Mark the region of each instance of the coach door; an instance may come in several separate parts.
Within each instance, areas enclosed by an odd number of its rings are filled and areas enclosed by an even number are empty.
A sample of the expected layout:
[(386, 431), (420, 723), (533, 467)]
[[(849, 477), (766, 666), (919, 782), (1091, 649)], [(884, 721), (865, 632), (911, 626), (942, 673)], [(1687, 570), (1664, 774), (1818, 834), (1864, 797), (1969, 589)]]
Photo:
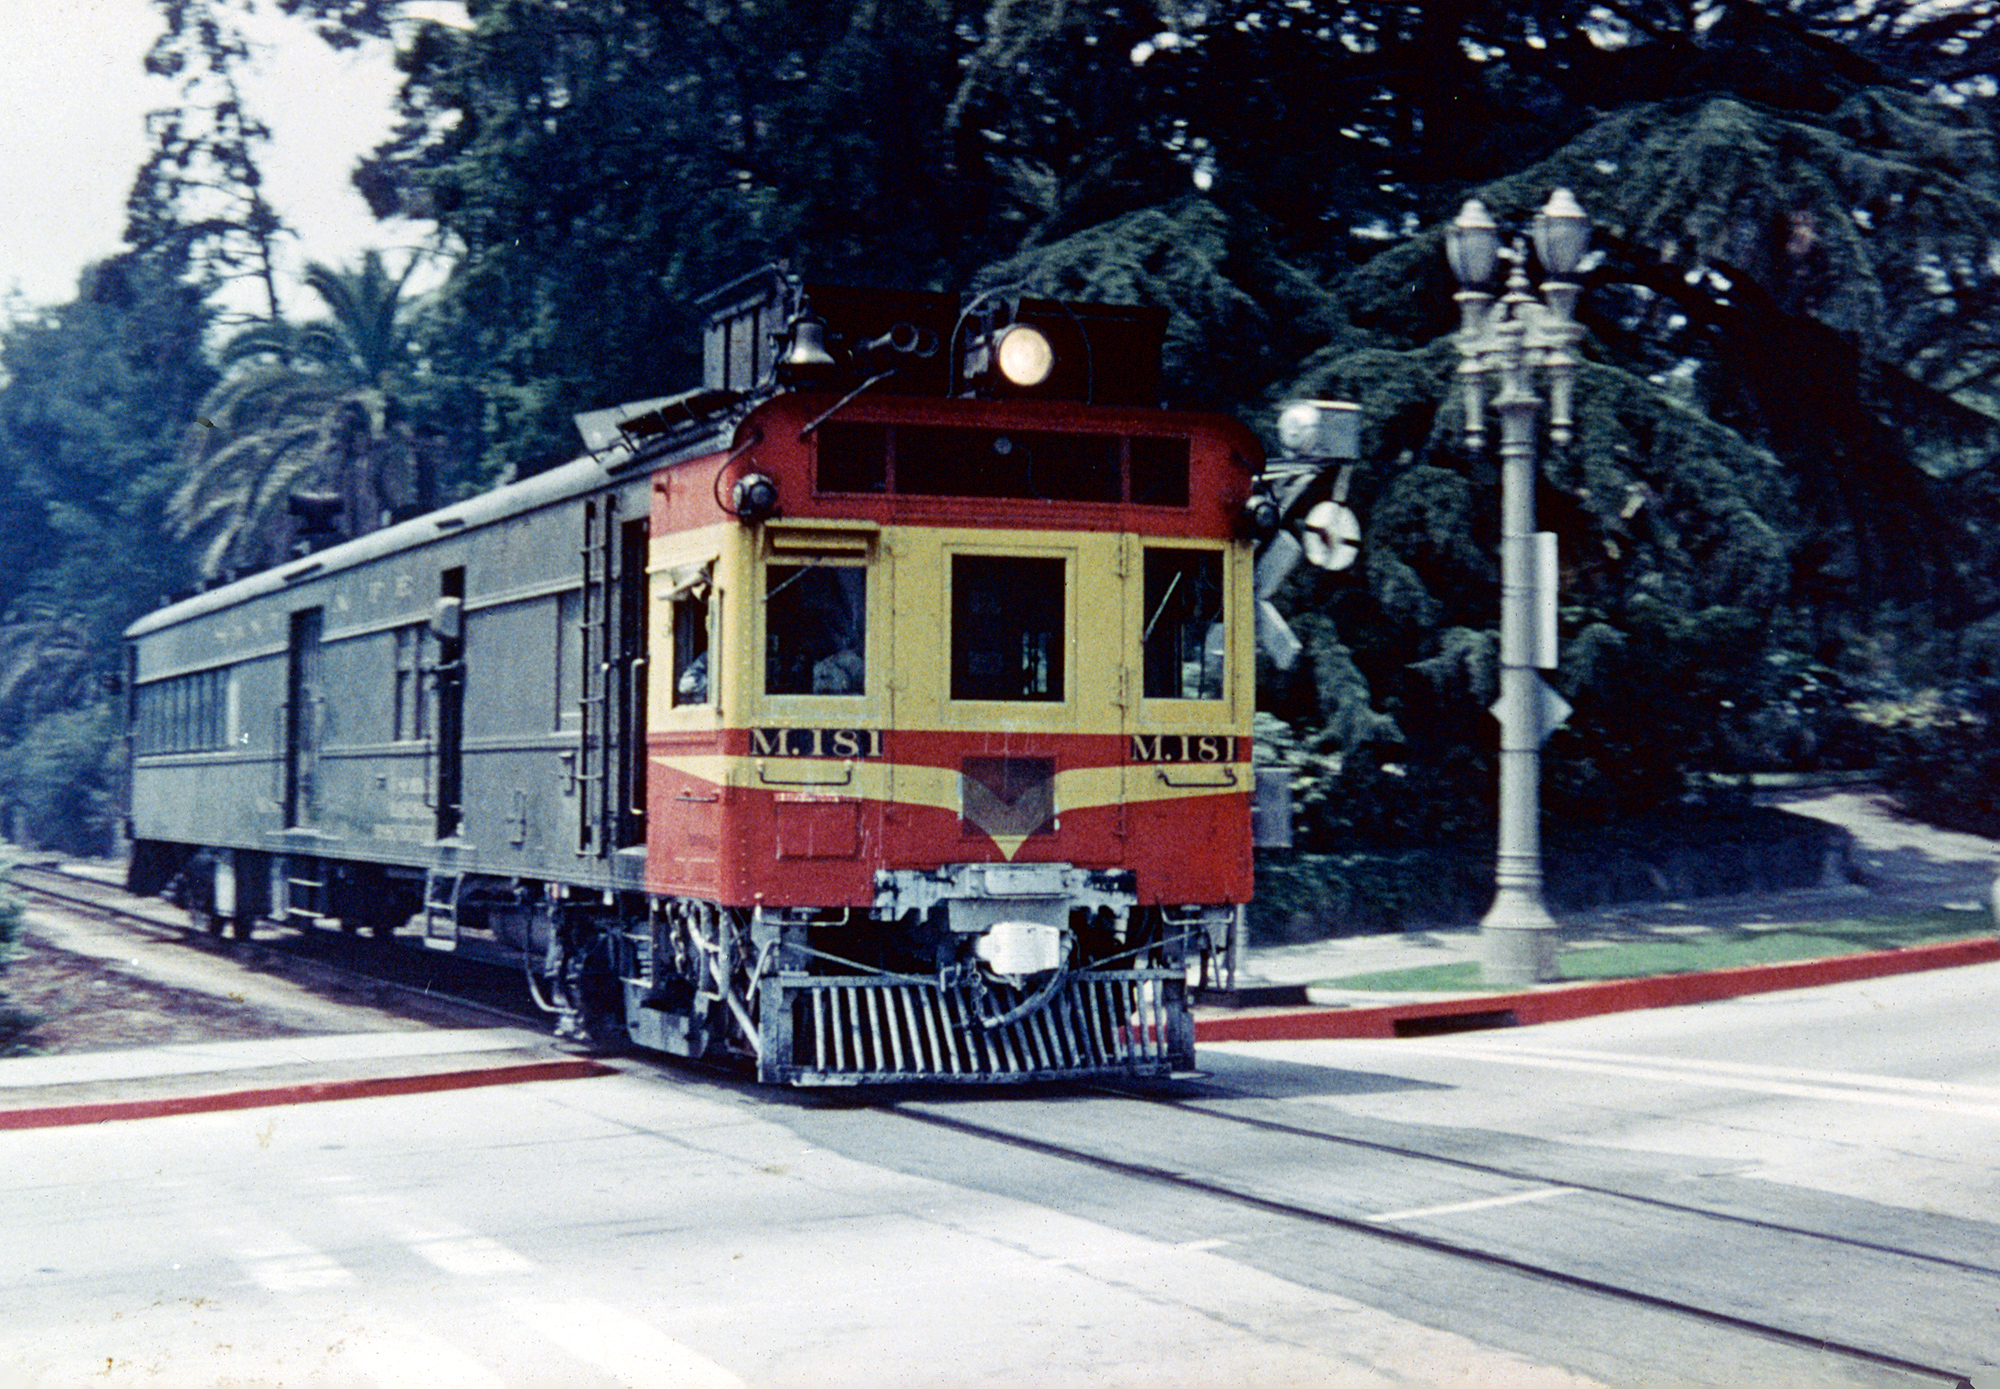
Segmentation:
[(581, 746), (579, 752), (579, 853), (603, 857), (618, 849), (645, 843), (645, 734), (646, 632), (644, 600), (648, 529), (646, 519), (623, 520), (615, 495), (585, 503), (581, 606)]
[(436, 838), (445, 840), (459, 833), (463, 815), (463, 741), (466, 668), (463, 609), (465, 592), (465, 570), (460, 566), (443, 571), (440, 577), (440, 599), (432, 625), (436, 646), (435, 682), (437, 755), (435, 792)]
[(315, 608), (292, 613), (288, 653), (286, 701), (280, 713), (284, 734), (282, 805), (285, 828), (311, 827), (315, 820), (320, 723), (322, 706), (321, 661), (322, 609)]

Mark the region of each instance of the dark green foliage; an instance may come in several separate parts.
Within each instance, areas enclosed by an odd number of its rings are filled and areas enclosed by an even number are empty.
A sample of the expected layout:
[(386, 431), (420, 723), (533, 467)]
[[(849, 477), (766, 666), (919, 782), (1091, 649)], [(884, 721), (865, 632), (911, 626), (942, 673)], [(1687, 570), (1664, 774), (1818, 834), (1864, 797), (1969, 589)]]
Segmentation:
[[(19, 1055), (32, 1049), (28, 1039), (38, 1020), (21, 1010), (7, 1005), (4, 991), (0, 989), (0, 1057)], [(17, 949), (21, 930), (22, 909), (20, 903), (4, 886), (0, 886), (0, 983), (4, 983), (6, 969)]]
[[(1994, 239), (2000, 232), (1992, 124), (1982, 107), (1945, 105), (1875, 82), (1868, 64), (1847, 63), (1779, 109), (1731, 95), (1681, 94), (1612, 111), (1529, 167), (1475, 190), (1501, 218), (1527, 214), (1557, 185), (1572, 186), (1598, 221), (1601, 260), (1585, 277), (1586, 354), (1574, 444), (1544, 453), (1538, 513), (1562, 549), (1562, 667), (1550, 677), (1576, 712), (1546, 746), (1544, 792), (1551, 824), (1606, 821), (1672, 804), (1695, 771), (1867, 762), (1880, 742), (1849, 706), (1917, 689), (1917, 653), (1949, 650), (1936, 636), (2000, 604), (1993, 450), (2000, 403), (1992, 388)], [(1368, 425), (1354, 494), (1367, 521), (1368, 551), (1354, 580), (1306, 576), (1279, 599), (1308, 643), (1316, 701), (1294, 685), (1276, 705), (1338, 763), (1308, 808), (1309, 843), (1378, 843), (1489, 830), (1495, 728), (1483, 711), (1493, 687), (1497, 481), (1492, 462), (1463, 455), (1451, 382), (1452, 284), (1435, 231), (1389, 247), (1329, 283), (1342, 322), (1285, 393), (1359, 400)], [(1866, 670), (1851, 652), (1886, 601), (1934, 636), (1897, 643), (1886, 666)], [(1954, 798), (1979, 790), (1970, 773), (1944, 783)]]
[(962, 119), (977, 95), (960, 93), (960, 60), (971, 46), (950, 4), (897, 0), (862, 7), (808, 0), (730, 6), (705, 13), (619, 0), (556, 9), (526, 0), (498, 0), (479, 7), (476, 36), (429, 25), (406, 52), (405, 124), (356, 177), (374, 207), (434, 217), (466, 250), (444, 298), (435, 350), (442, 370), (477, 383), (486, 401), (487, 466), (531, 471), (573, 453), (572, 411), (678, 387), (698, 375), (695, 297), (766, 260), (787, 257), (816, 277), (923, 286), (967, 280), (975, 266), (1011, 244), (991, 239), (992, 191), (965, 174), (979, 143)]
[(296, 539), (289, 503), (294, 494), (315, 493), (339, 498), (335, 527), (346, 538), (368, 533), (394, 514), (437, 504), (436, 470), (413, 419), (413, 405), (430, 402), (429, 382), (420, 383), (402, 289), (416, 263), (412, 257), (398, 274), (388, 272), (379, 253), (368, 251), (357, 270), (344, 271), (311, 262), (303, 278), (328, 310), (328, 318), (296, 326), (277, 319), (251, 326), (230, 339), (218, 353), (225, 375), (199, 406), (199, 422), (186, 433), (181, 455), (187, 472), (167, 504), (173, 535), (202, 542), (200, 568), (205, 576), (265, 567), (291, 556)]
[(1900, 698), (1876, 698), (1862, 706), (1863, 715), (1879, 735), (1885, 781), (1912, 814), (1931, 822), (2000, 839), (2000, 618), (1990, 618), (1955, 635), (1948, 652), (1934, 653), (1932, 673), (1945, 677), (1939, 684)]
[(2000, 840), (2000, 744), (1993, 712), (1980, 713), (1949, 706), (1933, 718), (1900, 722), (1892, 726), (1883, 762), (1884, 782), (1912, 816), (1939, 825)]
[[(1484, 846), (1493, 795), (1496, 470), (1459, 444), (1453, 292), (1437, 229), (1470, 193), (1512, 218), (1568, 185), (1597, 218), (1575, 444), (1546, 455), (1537, 510), (1563, 553), (1562, 667), (1551, 677), (1576, 710), (1547, 748), (1547, 798), (1558, 822), (1601, 823), (1674, 805), (1696, 772), (1867, 762), (1885, 744), (1913, 767), (1973, 726), (1945, 719), (1884, 734), (1882, 711), (1924, 696), (1983, 717), (1993, 678), (1959, 634), (2000, 608), (2000, 332), (2000, 175), (1992, 7), (1816, 0), (1616, 3), (1064, 4), (1054, 0), (765, 0), (722, 6), (663, 0), (478, 0), (470, 33), (431, 23), (402, 28), (402, 125), (354, 177), (377, 210), (434, 218), (459, 261), (425, 318), (399, 320), (364, 262), (334, 323), (375, 328), (389, 355), (265, 327), (261, 370), (235, 375), (209, 403), (237, 440), (293, 438), (207, 494), (190, 478), (185, 512), (249, 535), (310, 458), (367, 483), (369, 504), (419, 503), (571, 455), (573, 411), (678, 389), (697, 379), (696, 296), (778, 257), (811, 278), (918, 288), (986, 286), (1168, 308), (1172, 401), (1257, 415), (1291, 393), (1358, 399), (1368, 430), (1351, 497), (1367, 527), (1364, 562), (1348, 576), (1301, 575), (1281, 596), (1309, 658), (1266, 692), (1301, 771), (1306, 842), (1317, 852), (1444, 840)], [(118, 285), (8, 338), (0, 502), (23, 519), (0, 539), (0, 741), (90, 704), (125, 600), (164, 588), (181, 561), (131, 522), (175, 492), (160, 455), (213, 380), (163, 284), (264, 276), (276, 225), (258, 190), (262, 129), (234, 93), (236, 0), (158, 0), (168, 31), (149, 62), (183, 82), (180, 110), (160, 115), (130, 209), (134, 244), (179, 262), (129, 290), (130, 315), (103, 319)], [(388, 0), (278, 0), (337, 45), (388, 32)], [(144, 337), (155, 318), (180, 335), (142, 371), (125, 345), (94, 396), (101, 347), (22, 374), (35, 352)], [(116, 554), (140, 554), (145, 576), (109, 594), (82, 582)]]
[[(1579, 380), (1576, 442), (1546, 457), (1537, 508), (1542, 526), (1557, 533), (1562, 563), (1564, 653), (1554, 681), (1576, 712), (1548, 747), (1546, 800), (1557, 817), (1599, 821), (1647, 810), (1677, 797), (1689, 771), (1728, 760), (1721, 739), (1724, 709), (1756, 702), (1768, 680), (1768, 615), (1786, 599), (1791, 490), (1776, 460), (1628, 374), (1592, 367)], [(1355, 578), (1301, 572), (1283, 598), (1310, 653), (1320, 745), (1341, 752), (1337, 794), (1310, 824), (1309, 843), (1489, 833), (1497, 728), (1485, 711), (1497, 693), (1497, 471), (1489, 458), (1465, 456), (1457, 442), (1462, 416), (1447, 392), (1457, 355), (1437, 345), (1407, 354), (1368, 349), (1317, 366), (1296, 384), (1300, 394), (1358, 400), (1366, 418), (1363, 458), (1351, 496), (1370, 520), (1367, 549)]]
[(1211, 199), (1186, 194), (1172, 202), (1122, 216), (1001, 261), (981, 272), (975, 287), (1018, 286), (1021, 292), (1066, 299), (1161, 306), (1170, 310), (1164, 377), (1169, 398), (1189, 408), (1230, 408), (1254, 398), (1327, 335), (1337, 322), (1328, 296), (1312, 279), (1275, 255), (1254, 214), (1234, 215)]
[[(1545, 898), (1553, 910), (1564, 915), (1623, 905), (1823, 886), (1844, 860), (1844, 833), (1811, 818), (1716, 798), (1604, 824), (1556, 823), (1544, 839)], [(1467, 925), (1483, 916), (1493, 900), (1492, 849), (1469, 841), (1438, 840), (1317, 852), (1261, 852), (1257, 864), (1258, 894), (1250, 913), (1251, 939), (1261, 945), (1347, 934)]]
[(106, 687), (119, 672), (118, 637), (126, 625), (188, 579), (186, 560), (160, 529), (166, 498), (176, 484), (175, 443), (213, 377), (200, 344), (209, 317), (200, 295), (179, 280), (177, 258), (127, 256), (91, 268), (74, 303), (13, 323), (0, 338), (0, 486), (11, 490), (1, 551), (10, 547), (17, 561), (0, 567), (0, 818), (0, 827), (71, 852), (103, 852), (109, 844), (118, 724)]
[(18, 842), (64, 853), (86, 855), (106, 853), (112, 843), (119, 812), (118, 794), (123, 766), (122, 713), (113, 701), (102, 700), (87, 707), (54, 713), (37, 721), (19, 741), (0, 749), (0, 802), (5, 804), (12, 819), (6, 830)]

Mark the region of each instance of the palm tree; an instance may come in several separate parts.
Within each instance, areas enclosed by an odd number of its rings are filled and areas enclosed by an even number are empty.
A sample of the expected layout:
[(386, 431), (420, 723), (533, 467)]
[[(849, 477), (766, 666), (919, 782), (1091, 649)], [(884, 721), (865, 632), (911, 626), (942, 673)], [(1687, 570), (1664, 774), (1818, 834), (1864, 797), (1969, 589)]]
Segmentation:
[(50, 713), (85, 707), (101, 696), (105, 644), (88, 614), (39, 593), (16, 602), (0, 620), (0, 732), (11, 737)]
[(254, 325), (233, 338), (220, 353), (224, 377), (205, 399), (182, 447), (188, 474), (168, 504), (169, 521), (177, 538), (205, 537), (200, 569), (207, 577), (287, 559), (300, 537), (292, 498), (316, 494), (327, 499), (337, 530), (348, 538), (376, 528), (396, 508), (421, 499), (407, 406), (410, 383), (411, 338), (402, 293), (417, 258), (392, 275), (377, 251), (369, 250), (358, 269), (338, 270), (316, 262), (308, 265), (303, 279), (327, 306), (330, 317), (297, 327), (277, 319)]

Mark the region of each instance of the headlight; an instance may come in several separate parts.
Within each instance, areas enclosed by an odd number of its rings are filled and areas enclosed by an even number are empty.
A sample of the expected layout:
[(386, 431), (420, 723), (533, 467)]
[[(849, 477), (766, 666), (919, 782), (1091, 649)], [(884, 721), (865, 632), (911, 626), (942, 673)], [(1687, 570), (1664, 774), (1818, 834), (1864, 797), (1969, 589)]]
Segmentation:
[(994, 338), (993, 350), (999, 371), (1008, 382), (1018, 387), (1029, 388), (1041, 385), (1048, 377), (1054, 366), (1054, 353), (1048, 338), (1036, 328), (1023, 324), (1014, 324), (999, 331)]

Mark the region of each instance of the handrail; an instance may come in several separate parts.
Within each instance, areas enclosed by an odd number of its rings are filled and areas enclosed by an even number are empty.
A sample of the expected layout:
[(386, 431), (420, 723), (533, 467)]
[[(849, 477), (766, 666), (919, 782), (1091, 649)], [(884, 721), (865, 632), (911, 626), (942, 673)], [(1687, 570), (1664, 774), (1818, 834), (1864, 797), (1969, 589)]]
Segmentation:
[(760, 782), (767, 785), (834, 788), (850, 786), (854, 781), (855, 762), (852, 758), (845, 761), (842, 776), (840, 780), (795, 779), (768, 775), (766, 759), (760, 758), (756, 760), (757, 774)]
[(1157, 768), (1157, 774), (1160, 781), (1167, 786), (1184, 789), (1193, 788), (1208, 788), (1217, 789), (1239, 785), (1234, 769), (1229, 767), (1217, 768), (1223, 779), (1219, 781), (1207, 780), (1175, 780), (1167, 768)]

